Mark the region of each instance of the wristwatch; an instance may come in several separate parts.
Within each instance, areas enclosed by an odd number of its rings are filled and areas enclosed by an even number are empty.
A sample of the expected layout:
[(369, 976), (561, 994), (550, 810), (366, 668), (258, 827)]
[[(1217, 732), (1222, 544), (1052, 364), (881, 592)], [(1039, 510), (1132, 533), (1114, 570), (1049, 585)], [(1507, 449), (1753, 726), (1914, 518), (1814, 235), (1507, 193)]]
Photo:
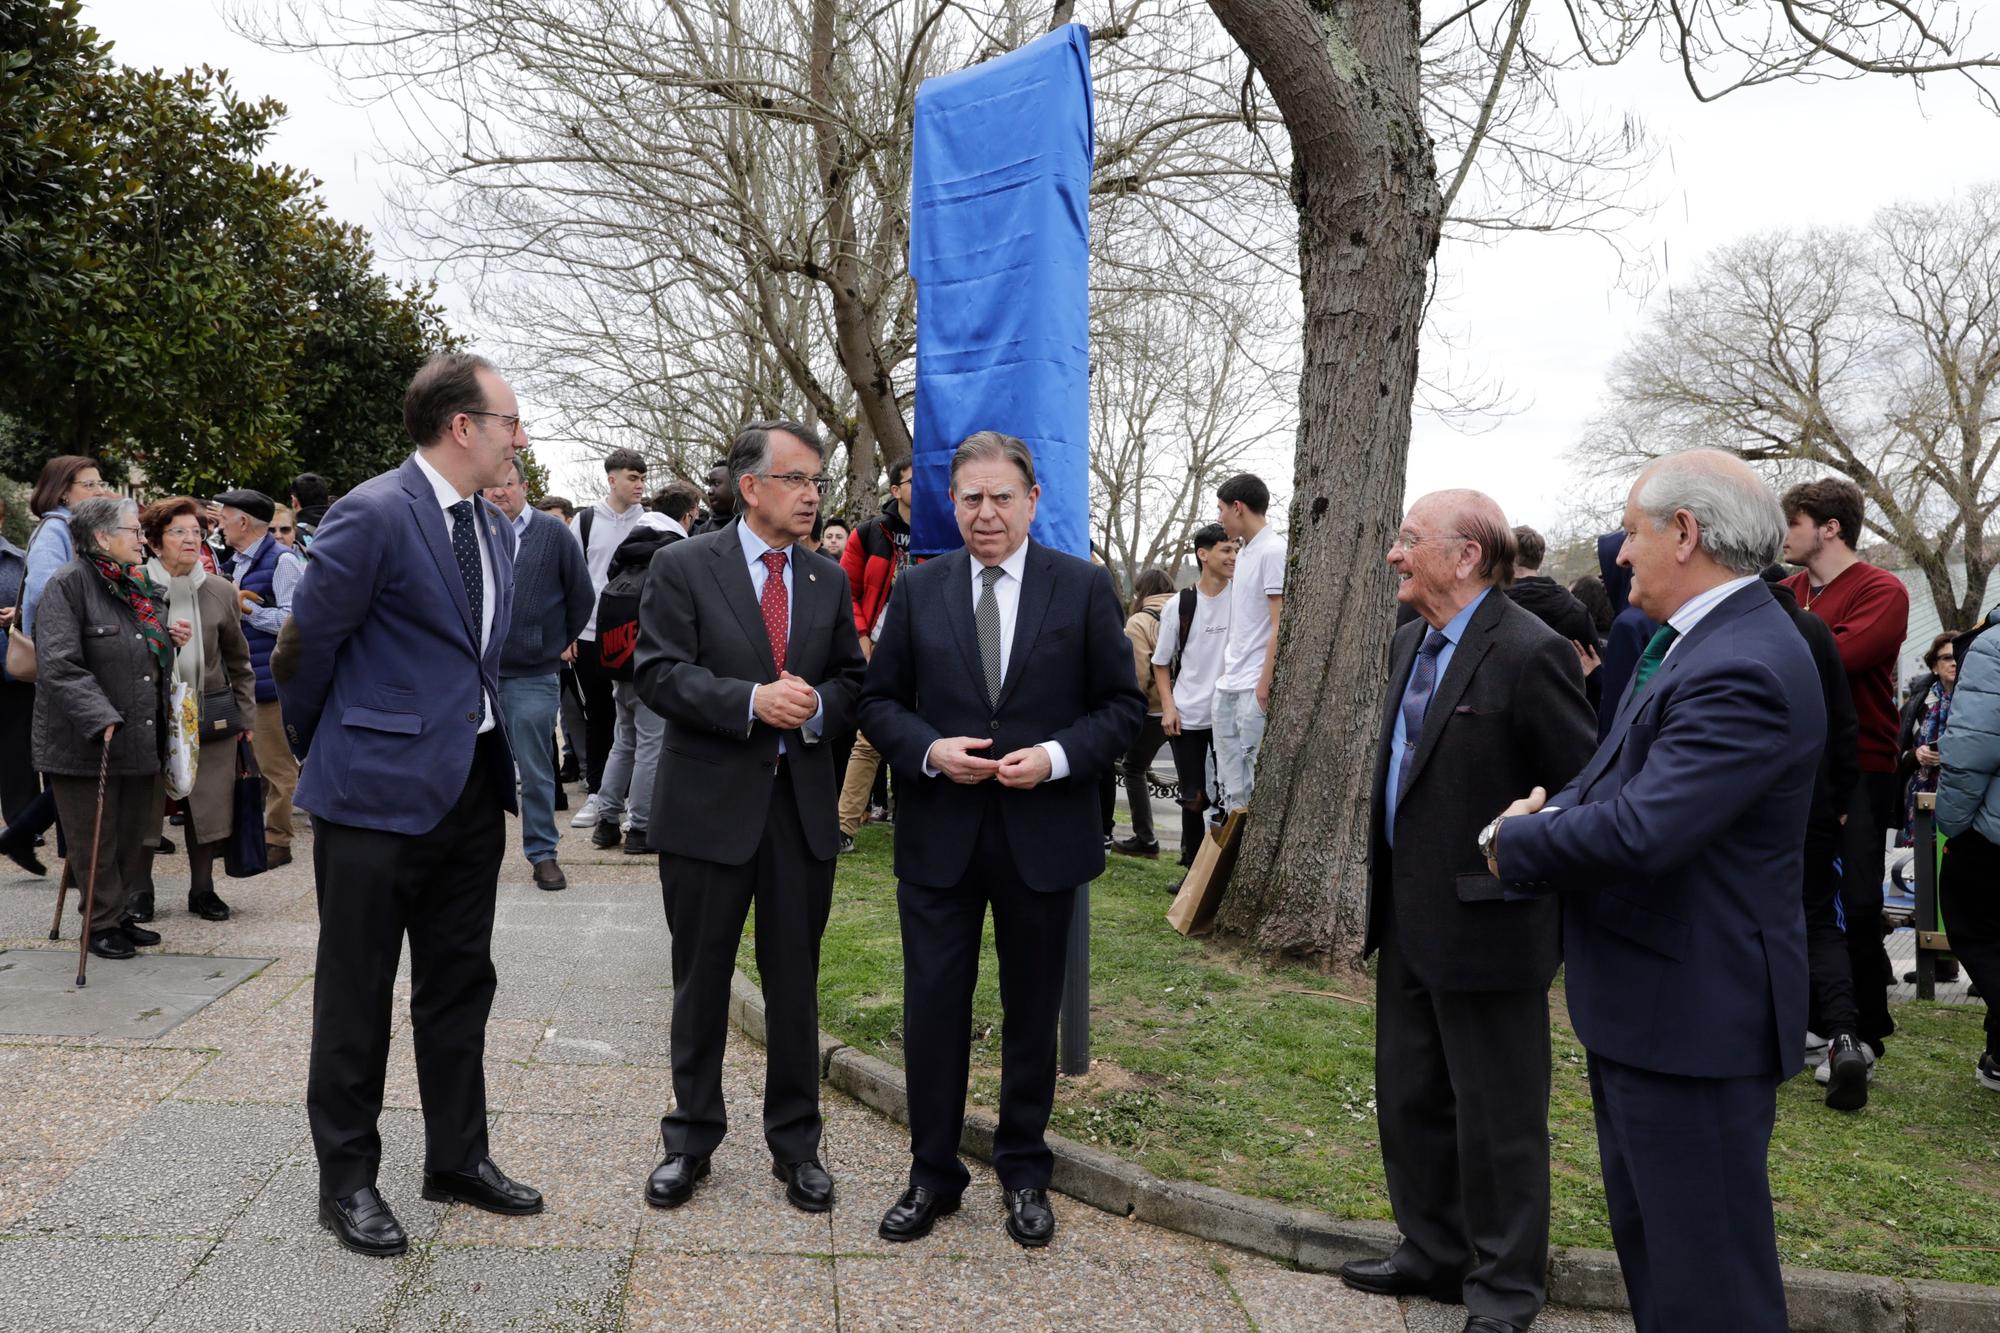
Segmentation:
[(1496, 817), (1477, 834), (1477, 844), (1482, 858), (1490, 862), (1495, 859), (1497, 838), (1499, 827), (1507, 816), (1503, 814)]

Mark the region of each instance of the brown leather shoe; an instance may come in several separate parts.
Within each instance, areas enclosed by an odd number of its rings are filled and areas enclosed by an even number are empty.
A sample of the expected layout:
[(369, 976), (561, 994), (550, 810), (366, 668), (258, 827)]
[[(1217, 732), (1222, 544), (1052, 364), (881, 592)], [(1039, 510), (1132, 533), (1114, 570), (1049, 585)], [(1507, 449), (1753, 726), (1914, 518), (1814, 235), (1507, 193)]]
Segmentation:
[(533, 869), (533, 879), (536, 887), (545, 891), (561, 891), (567, 888), (567, 878), (554, 857), (534, 864)]
[(293, 859), (289, 846), (281, 846), (267, 843), (266, 847), (267, 867), (273, 869), (291, 864)]

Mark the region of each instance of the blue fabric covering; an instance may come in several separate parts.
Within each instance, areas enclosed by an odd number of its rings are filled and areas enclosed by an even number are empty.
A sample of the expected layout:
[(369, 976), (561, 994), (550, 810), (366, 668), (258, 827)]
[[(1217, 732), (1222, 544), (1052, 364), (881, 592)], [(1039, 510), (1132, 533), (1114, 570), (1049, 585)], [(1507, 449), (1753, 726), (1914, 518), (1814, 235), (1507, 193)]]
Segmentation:
[(949, 459), (959, 440), (983, 428), (1022, 438), (1035, 457), (1042, 497), (1031, 535), (1048, 546), (1087, 559), (1089, 547), (1088, 385), (1089, 381), (1088, 209), (1095, 140), (1087, 30), (1075, 23), (971, 69), (925, 81), (916, 99), (910, 268), (919, 289), (912, 551), (935, 555), (962, 544), (948, 501)]

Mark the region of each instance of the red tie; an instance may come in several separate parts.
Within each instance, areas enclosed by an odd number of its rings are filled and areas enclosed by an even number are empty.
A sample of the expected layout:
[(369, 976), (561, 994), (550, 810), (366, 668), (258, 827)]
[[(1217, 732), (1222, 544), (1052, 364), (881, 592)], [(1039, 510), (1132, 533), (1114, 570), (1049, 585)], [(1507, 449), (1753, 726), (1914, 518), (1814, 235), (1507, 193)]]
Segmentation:
[(784, 671), (789, 634), (787, 597), (783, 574), (788, 552), (772, 549), (761, 556), (767, 570), (761, 597), (761, 610), (776, 667), (779, 672)]

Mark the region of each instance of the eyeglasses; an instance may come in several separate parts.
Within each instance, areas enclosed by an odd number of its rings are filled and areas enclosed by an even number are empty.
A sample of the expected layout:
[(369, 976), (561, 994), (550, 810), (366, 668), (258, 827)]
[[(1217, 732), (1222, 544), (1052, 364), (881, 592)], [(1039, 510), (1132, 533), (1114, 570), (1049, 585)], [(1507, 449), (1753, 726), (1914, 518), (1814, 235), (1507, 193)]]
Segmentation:
[(199, 541), (203, 532), (198, 526), (192, 527), (181, 525), (176, 525), (165, 530), (162, 538), (173, 539), (189, 539)]
[(1445, 541), (1464, 541), (1470, 539), (1459, 533), (1418, 534), (1407, 531), (1400, 531), (1390, 548), (1392, 552), (1396, 550), (1413, 551), (1424, 542)]
[(278, 534), (288, 535), (293, 533), (295, 529), (290, 525), (274, 525), (272, 530)]
[(463, 415), (495, 418), (510, 434), (518, 429), (525, 434), (526, 428), (523, 418), (517, 414), (501, 414), (488, 411), (468, 410)]
[(119, 525), (110, 530), (112, 531), (131, 534), (139, 538), (143, 539), (143, 529), (138, 526)]
[(788, 473), (761, 474), (765, 479), (776, 482), (780, 482), (794, 489), (810, 484), (819, 495), (824, 495), (830, 484), (830, 478), (823, 475), (810, 475), (799, 472), (786, 472)]
[(109, 492), (115, 489), (109, 482), (99, 479), (91, 481), (79, 481), (74, 484), (88, 491)]

